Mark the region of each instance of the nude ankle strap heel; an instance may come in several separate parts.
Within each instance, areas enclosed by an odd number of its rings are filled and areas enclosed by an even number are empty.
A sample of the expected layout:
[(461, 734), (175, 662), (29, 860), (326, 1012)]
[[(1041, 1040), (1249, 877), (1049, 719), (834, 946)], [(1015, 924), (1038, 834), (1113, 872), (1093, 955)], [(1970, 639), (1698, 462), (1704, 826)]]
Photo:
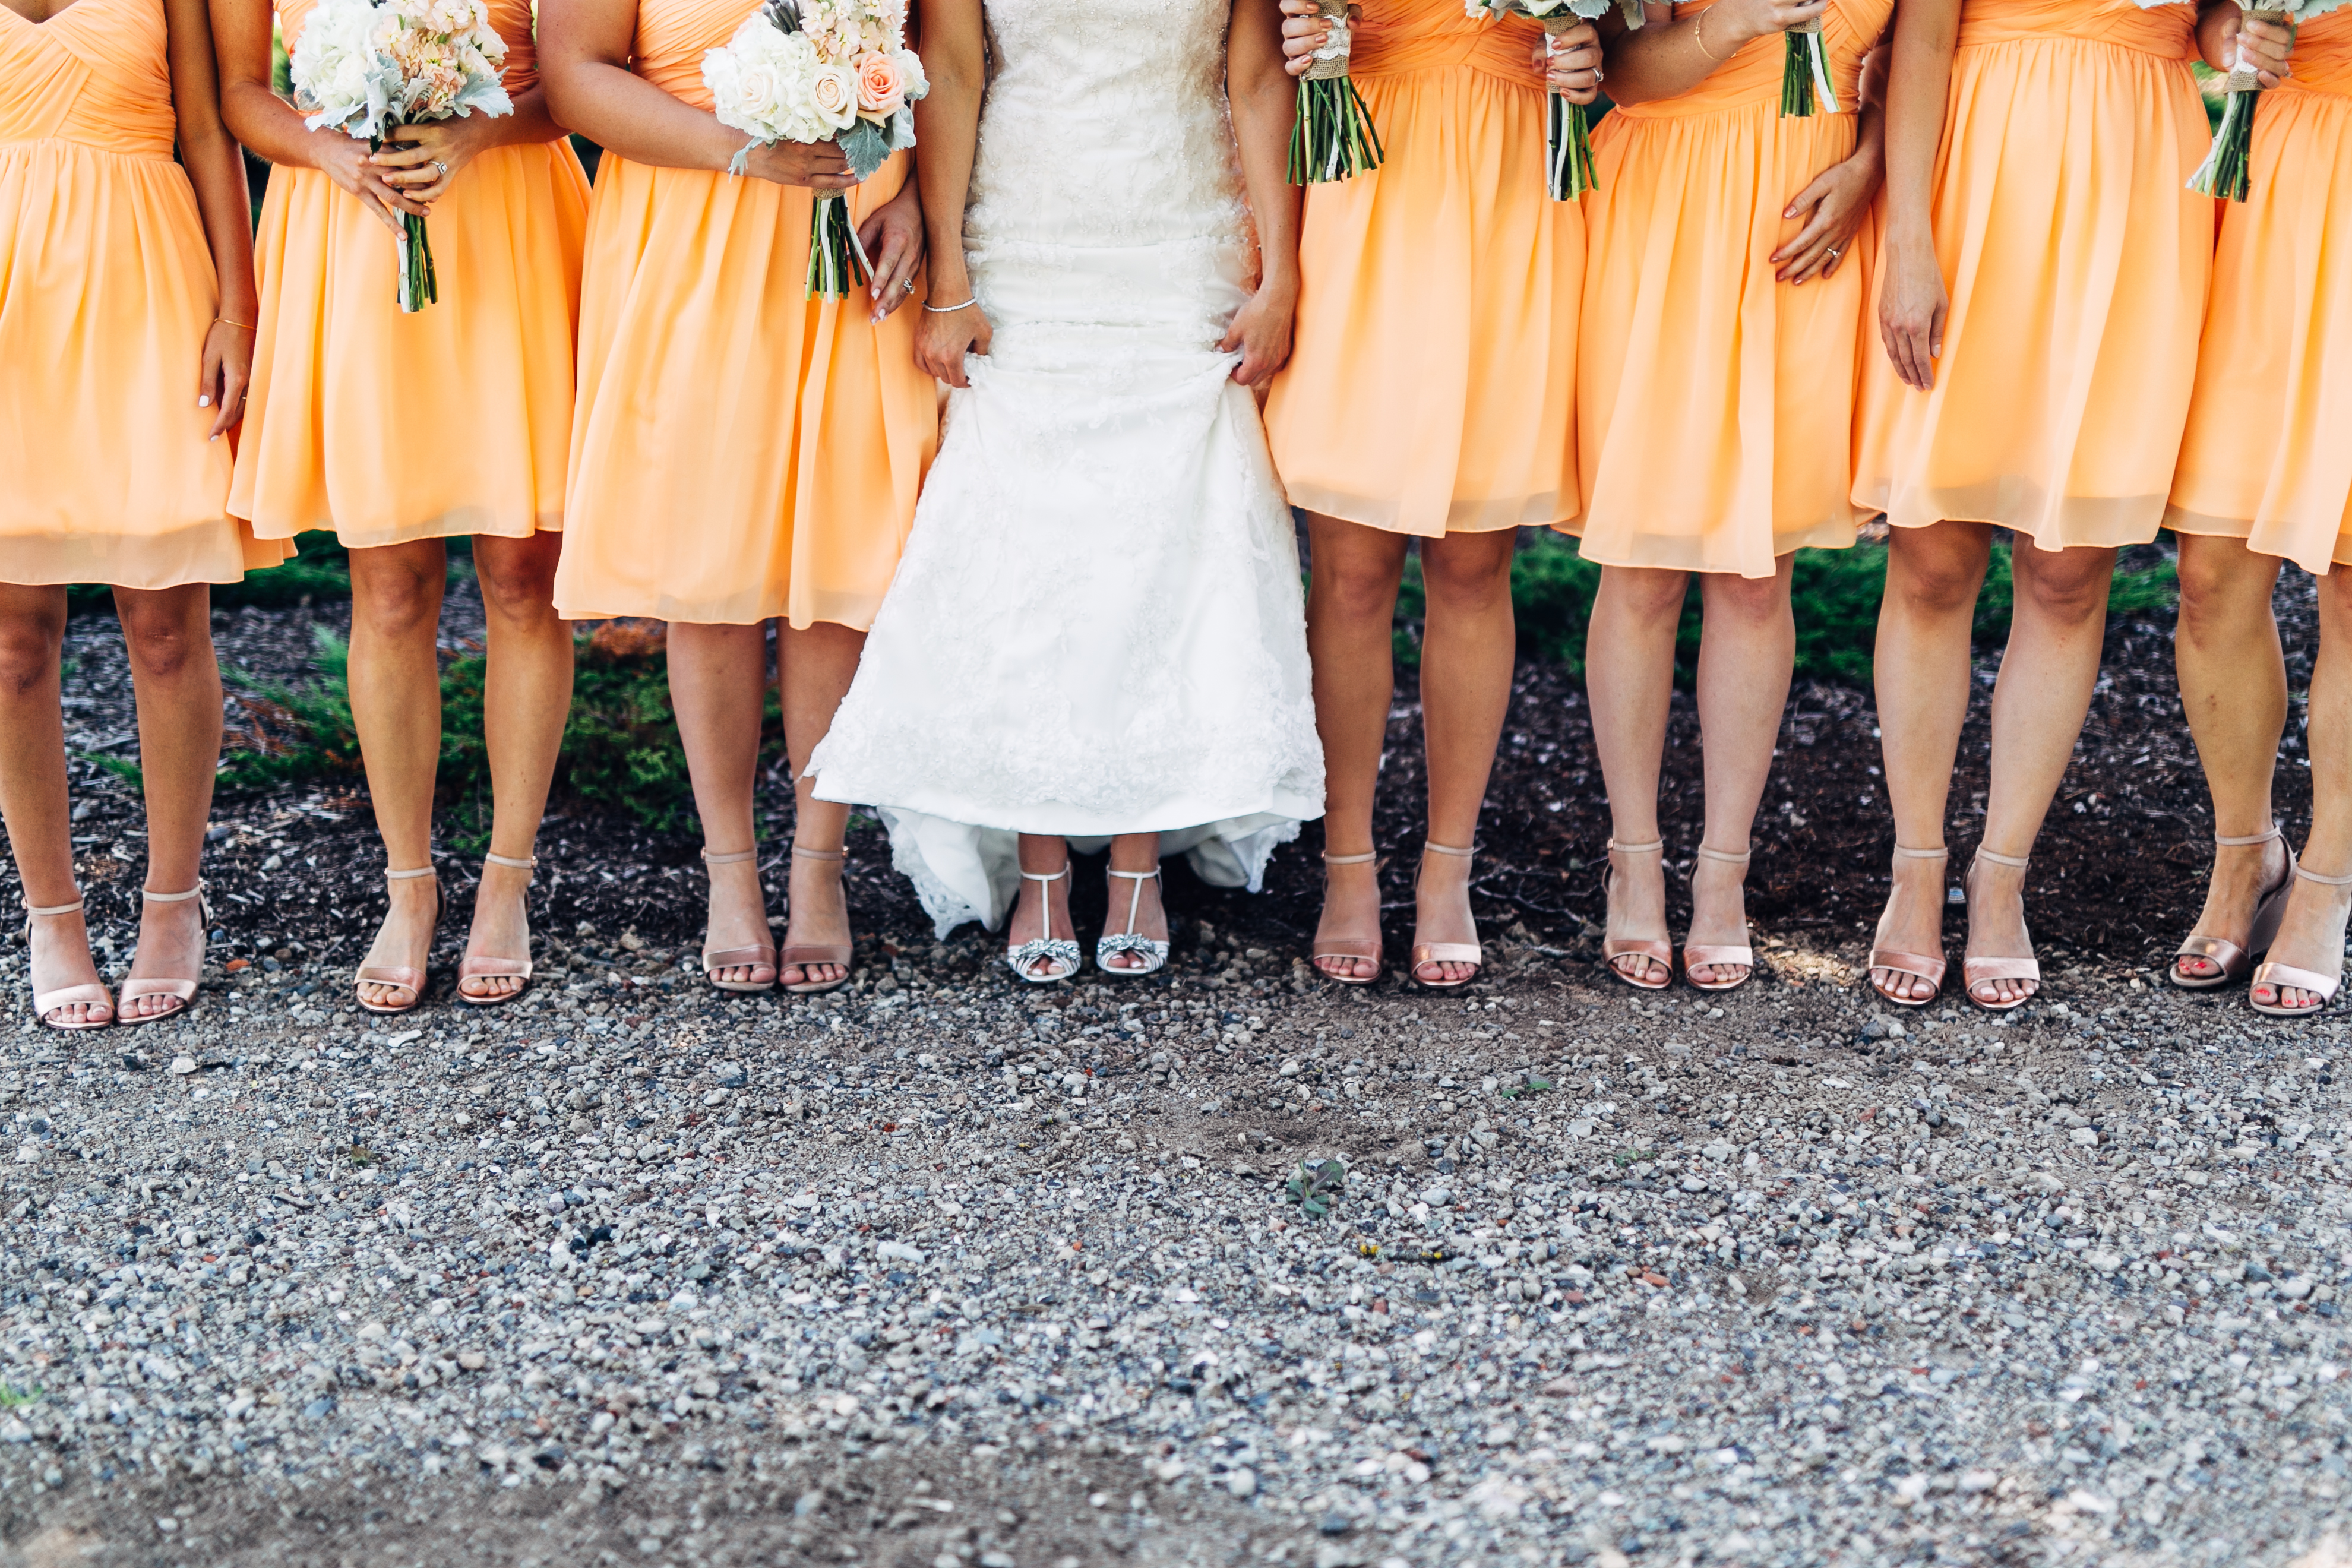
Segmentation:
[[(2341, 970), (2329, 976), (2282, 963), (2265, 962), (2253, 971), (2252, 987), (2272, 986), (2274, 1001), (2266, 1004), (2249, 996), (2249, 1006), (2269, 1016), (2300, 1017), (2316, 1015), (2327, 1006), (2342, 984)], [(2315, 1005), (2305, 1007), (2284, 1007), (2275, 1001), (2280, 987), (2289, 986), (2312, 992), (2320, 999)], [(2320, 886), (2334, 888), (2352, 886), (2352, 875), (2326, 876), (2296, 867), (2294, 876)]]
[[(1483, 966), (1483, 946), (1474, 940), (1470, 942), (1414, 943), (1411, 950), (1411, 975), (1416, 984), (1432, 990), (1456, 989), (1477, 978), (1476, 970)], [(1473, 973), (1458, 980), (1430, 980), (1420, 973), (1426, 966), (1448, 963), (1473, 965)], [(1475, 848), (1452, 847), (1424, 839), (1424, 852), (1465, 859), (1474, 858)]]
[[(2256, 956), (2267, 951), (2276, 937), (2298, 868), (2293, 849), (2286, 847), (2286, 867), (2277, 881), (2261, 892), (2245, 945), (2226, 939), (2191, 935), (2182, 941), (2167, 973), (2174, 986), (2189, 991), (2221, 988), (2246, 977)], [(2221, 847), (2246, 847), (2284, 839), (2276, 824), (2263, 833), (2242, 836), (2215, 836), (2213, 842)], [(2210, 975), (2184, 975), (2179, 962), (2186, 958), (2200, 958), (2214, 965), (2216, 973)]]
[[(778, 968), (801, 966), (805, 973), (806, 966), (824, 964), (842, 968), (841, 977), (829, 981), (805, 981), (782, 986), (789, 994), (814, 994), (829, 993), (847, 984), (854, 954), (854, 941), (849, 943), (796, 943), (784, 945), (778, 954)], [(789, 852), (793, 858), (813, 862), (840, 864), (845, 862), (845, 850), (819, 850), (804, 848), (795, 844)]]
[[(47, 992), (35, 992), (33, 998), (34, 1011), (44, 1026), (59, 1031), (77, 1031), (108, 1026), (114, 1019), (114, 1000), (102, 983), (83, 983)], [(25, 932), (28, 948), (27, 967), (30, 971), (29, 949), (36, 919), (55, 918), (79, 912), (85, 909), (85, 900), (79, 895), (72, 902), (56, 906), (38, 907), (26, 904), (26, 920)], [(105, 1017), (71, 1021), (53, 1020), (47, 1014), (76, 1004), (102, 1006), (107, 1010)]]
[[(204, 929), (211, 923), (212, 912), (204, 898), (205, 887), (201, 880), (195, 887), (178, 893), (159, 893), (142, 889), (143, 901), (168, 904), (196, 900), (199, 904), (199, 952), (197, 978), (126, 979), (122, 984), (120, 1001), (126, 1005), (118, 1009), (118, 1022), (131, 1027), (180, 1016), (192, 1005), (200, 986)], [(135, 1016), (126, 1011), (128, 1003), (152, 996), (172, 997), (176, 1005), (161, 1012)]]
[[(1318, 937), (1309, 961), (1322, 977), (1337, 984), (1357, 986), (1371, 985), (1381, 976), (1382, 942), (1377, 930), (1371, 937)], [(1373, 973), (1362, 977), (1335, 974), (1322, 968), (1321, 960), (1369, 961), (1373, 966)], [(1360, 854), (1321, 856), (1326, 867), (1373, 863), (1376, 876), (1381, 861), (1377, 849)]]
[[(1755, 973), (1755, 959), (1752, 944), (1692, 944), (1685, 942), (1683, 958), (1685, 977), (1696, 989), (1706, 992), (1726, 992), (1748, 983)], [(1696, 851), (1696, 857), (1719, 863), (1746, 867), (1751, 859), (1752, 850), (1735, 854), (1715, 849), (1702, 844)], [(1700, 967), (1715, 969), (1739, 967), (1747, 971), (1735, 980), (1702, 982), (1690, 972)]]
[[(1615, 979), (1640, 990), (1664, 990), (1671, 982), (1674, 955), (1671, 942), (1665, 939), (1604, 939), (1601, 947), (1605, 966)], [(1639, 957), (1652, 960), (1664, 977), (1654, 980), (1640, 979), (1618, 964), (1618, 959), (1625, 957)], [(1663, 838), (1642, 844), (1623, 844), (1612, 837), (1605, 843), (1609, 854), (1664, 853)], [(1613, 881), (1612, 868), (1604, 862), (1601, 878), (1604, 900), (1612, 893)]]
[[(2041, 976), (2036, 958), (1963, 958), (1964, 988), (1970, 1001), (1988, 1011), (2005, 1012), (2021, 1005), (2038, 992)], [(2034, 988), (2010, 1001), (1988, 1001), (1976, 994), (1976, 986), (2002, 980), (2020, 981)], [(1974, 856), (1975, 860), (2021, 870), (2030, 866), (2030, 857), (2011, 857), (1985, 849), (1980, 844)]]
[[(502, 1005), (517, 999), (526, 993), (534, 969), (528, 953), (520, 959), (487, 956), (461, 958), (457, 999), (469, 1006), (485, 1007)], [(490, 996), (475, 996), (465, 992), (464, 982), (469, 979), (493, 979), (512, 978), (523, 983), (511, 991)], [(535, 871), (536, 857), (516, 858), (486, 852), (483, 858), (487, 864), (530, 872)]]
[[(700, 960), (706, 976), (716, 989), (736, 994), (758, 994), (774, 987), (777, 952), (772, 942), (716, 952), (709, 947), (707, 938)], [(757, 846), (742, 851), (714, 854), (706, 848), (699, 853), (707, 867), (736, 864), (756, 860), (760, 852)], [(724, 981), (718, 978), (719, 972), (736, 967), (770, 970), (769, 977), (761, 981)]]
[[(364, 1011), (381, 1015), (400, 1015), (412, 1010), (419, 1004), (427, 978), (426, 967), (404, 965), (376, 966), (362, 965), (354, 972), (354, 999)], [(358, 986), (371, 984), (407, 993), (405, 1000), (393, 1005), (373, 1004), (358, 994)], [(430, 864), (412, 869), (386, 869), (383, 874), (387, 882), (435, 877), (435, 868)], [(436, 879), (435, 924), (437, 928), (440, 908), (439, 891)]]
[[(1930, 990), (1924, 997), (1898, 995), (1874, 979), (1871, 986), (1882, 998), (1899, 1006), (1922, 1007), (1936, 999), (1947, 972), (1947, 962), (1940, 952), (1932, 955), (1908, 952), (1874, 944), (1868, 957), (1868, 969), (1927, 981)], [(1895, 859), (1949, 860), (1947, 847), (1917, 848), (1895, 845), (1893, 853)], [(1940, 923), (1942, 905), (1940, 885), (1938, 889), (1937, 917)]]

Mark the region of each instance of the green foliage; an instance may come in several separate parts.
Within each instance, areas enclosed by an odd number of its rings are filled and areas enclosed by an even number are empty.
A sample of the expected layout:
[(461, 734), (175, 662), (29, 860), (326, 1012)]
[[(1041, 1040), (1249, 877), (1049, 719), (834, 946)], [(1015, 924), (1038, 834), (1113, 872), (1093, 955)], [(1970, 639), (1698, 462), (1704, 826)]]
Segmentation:
[(1551, 1090), (1556, 1086), (1549, 1080), (1530, 1073), (1522, 1083), (1502, 1090), (1499, 1097), (1507, 1100), (1515, 1100), (1522, 1098), (1531, 1098)]
[(1286, 1189), (1291, 1198), (1299, 1204), (1307, 1218), (1319, 1219), (1325, 1216), (1345, 1190), (1346, 1171), (1341, 1162), (1335, 1158), (1319, 1161), (1302, 1161), (1286, 1183)]
[(44, 1390), (38, 1385), (20, 1388), (11, 1384), (0, 1384), (0, 1410), (11, 1410), (22, 1408), (36, 1403), (43, 1397)]
[(359, 773), (361, 762), (349, 694), (347, 643), (329, 626), (313, 626), (313, 664), (323, 679), (300, 687), (258, 683), (236, 670), (225, 671), (226, 679), (238, 691), (243, 721), (230, 725), (216, 784), (230, 791), (256, 790), (327, 775)]

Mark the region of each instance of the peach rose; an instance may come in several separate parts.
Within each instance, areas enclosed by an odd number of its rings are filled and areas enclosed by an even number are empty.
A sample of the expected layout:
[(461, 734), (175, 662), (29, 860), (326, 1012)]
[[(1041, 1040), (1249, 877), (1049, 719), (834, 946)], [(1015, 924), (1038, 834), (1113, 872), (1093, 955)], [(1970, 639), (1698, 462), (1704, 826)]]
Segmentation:
[(898, 62), (888, 55), (876, 51), (863, 54), (856, 61), (859, 112), (871, 117), (885, 118), (894, 114), (904, 103), (906, 79)]

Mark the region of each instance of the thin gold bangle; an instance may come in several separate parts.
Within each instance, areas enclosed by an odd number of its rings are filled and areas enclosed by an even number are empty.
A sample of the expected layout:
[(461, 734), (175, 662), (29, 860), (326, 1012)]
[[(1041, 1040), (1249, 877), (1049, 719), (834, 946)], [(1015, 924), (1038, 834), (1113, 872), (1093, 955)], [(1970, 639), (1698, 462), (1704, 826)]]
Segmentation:
[(1711, 5), (1699, 11), (1694, 20), (1694, 42), (1701, 53), (1712, 63), (1721, 63), (1729, 57), (1715, 57), (1704, 43), (1704, 26), (1706, 16), (1713, 7)]
[(238, 322), (229, 319), (216, 315), (214, 320), (216, 323), (229, 325), (233, 327), (250, 331), (257, 331), (257, 326), (251, 324)]

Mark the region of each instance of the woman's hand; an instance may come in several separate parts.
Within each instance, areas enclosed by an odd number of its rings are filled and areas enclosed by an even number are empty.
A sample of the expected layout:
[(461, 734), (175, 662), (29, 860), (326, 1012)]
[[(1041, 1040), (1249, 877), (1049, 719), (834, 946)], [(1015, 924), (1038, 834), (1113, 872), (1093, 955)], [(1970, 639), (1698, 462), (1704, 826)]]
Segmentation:
[(1296, 285), (1264, 281), (1251, 298), (1240, 308), (1220, 346), (1220, 353), (1240, 352), (1244, 358), (1232, 373), (1232, 380), (1253, 390), (1267, 383), (1286, 363), (1291, 352), (1296, 300)]
[(1884, 274), (1879, 310), (1882, 336), (1890, 359), (1905, 385), (1926, 392), (1934, 386), (1935, 360), (1940, 356), (1948, 306), (1947, 289), (1932, 245), (1923, 240), (1906, 245), (1891, 240), (1882, 253)]
[(1772, 254), (1777, 280), (1800, 285), (1814, 275), (1825, 279), (1834, 274), (1872, 204), (1883, 178), (1883, 158), (1874, 145), (1861, 148), (1815, 178), (1784, 210), (1784, 219), (1807, 218), (1798, 234)]
[[(964, 364), (967, 353), (988, 355), (992, 342), (992, 327), (971, 294), (968, 279), (958, 285), (967, 303), (956, 310), (940, 310), (927, 307), (917, 331), (915, 356), (919, 368), (949, 385), (959, 389), (970, 386)], [(956, 303), (952, 295), (944, 303)]]
[(427, 207), (386, 182), (383, 171), (374, 165), (366, 143), (331, 127), (310, 133), (309, 148), (315, 166), (396, 233), (403, 229), (402, 215), (425, 216)]
[(2208, 9), (2199, 20), (2200, 52), (2213, 69), (2225, 75), (2234, 71), (2241, 49), (2254, 68), (2259, 85), (2265, 89), (2273, 89), (2292, 74), (2289, 67), (2296, 34), (2293, 26), (2269, 18), (2250, 16), (2227, 0)]
[(926, 239), (918, 186), (910, 180), (899, 192), (866, 218), (859, 230), (859, 240), (874, 268), (868, 291), (873, 304), (872, 321), (879, 322), (898, 309), (912, 293), (915, 273), (921, 261)]
[(210, 406), (217, 411), (207, 440), (215, 440), (236, 426), (243, 416), (247, 387), (250, 380), (256, 342), (254, 329), (216, 319), (210, 327), (203, 349), (200, 377), (199, 407)]
[(500, 143), (501, 132), (488, 115), (474, 111), (465, 116), (394, 127), (389, 132), (381, 149), (370, 156), (369, 163), (387, 184), (426, 208), (447, 194), (457, 174), (481, 153)]
[[(1315, 62), (1315, 53), (1329, 41), (1331, 20), (1322, 16), (1315, 0), (1280, 0), (1279, 8), (1285, 17), (1281, 27), (1286, 72), (1294, 77), (1303, 76)], [(1352, 3), (1348, 9), (1351, 22), (1360, 11)]]
[(1705, 51), (1720, 62), (1738, 48), (1757, 38), (1790, 31), (1799, 26), (1820, 21), (1826, 14), (1828, 0), (1721, 0), (1703, 13)]
[(782, 184), (809, 188), (822, 192), (837, 192), (857, 184), (837, 143), (829, 141), (813, 143), (783, 142), (751, 148), (745, 164), (747, 174)]
[(1584, 21), (1557, 37), (1547, 35), (1535, 47), (1534, 63), (1545, 71), (1547, 89), (1572, 103), (1587, 106), (1597, 100), (1603, 78), (1602, 53), (1598, 28), (1592, 22)]

